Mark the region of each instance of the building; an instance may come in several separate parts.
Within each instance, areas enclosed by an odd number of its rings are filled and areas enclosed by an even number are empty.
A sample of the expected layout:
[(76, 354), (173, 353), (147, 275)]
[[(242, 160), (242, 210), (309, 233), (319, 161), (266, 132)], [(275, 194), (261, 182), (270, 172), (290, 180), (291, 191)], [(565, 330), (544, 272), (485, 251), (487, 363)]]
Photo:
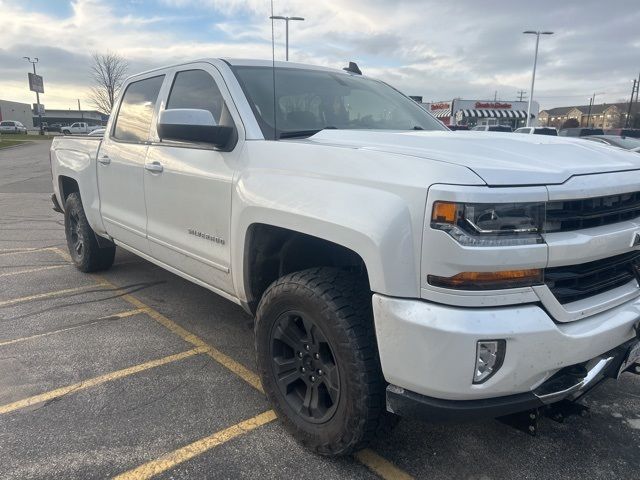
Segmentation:
[[(629, 103), (614, 103), (610, 104), (601, 104), (561, 107), (544, 110), (540, 112), (540, 124), (546, 126), (552, 126), (560, 129), (566, 121), (570, 119), (575, 119), (581, 127), (585, 127), (589, 126), (603, 129), (624, 127), (626, 122), (629, 108)], [(632, 107), (632, 116), (640, 111), (640, 109), (637, 104)]]
[(31, 130), (34, 126), (32, 116), (32, 106), (29, 104), (22, 103), (5, 100), (0, 100), (0, 121), (7, 120), (19, 121), (26, 127)]
[[(45, 114), (42, 115), (42, 121), (49, 126), (57, 124), (64, 125), (70, 125), (75, 122), (85, 122), (91, 125), (106, 125), (109, 117), (101, 112), (93, 110), (55, 110), (51, 109), (49, 110), (45, 110)], [(36, 112), (32, 112), (33, 118), (33, 125), (39, 128), (39, 118)]]
[[(454, 99), (450, 101), (441, 101), (423, 104), (433, 115), (447, 125), (467, 125), (471, 127), (478, 125), (508, 125), (514, 128), (525, 126), (528, 106), (527, 102), (515, 101), (473, 100)], [(534, 101), (531, 106), (531, 117), (534, 121), (538, 116), (539, 104)]]

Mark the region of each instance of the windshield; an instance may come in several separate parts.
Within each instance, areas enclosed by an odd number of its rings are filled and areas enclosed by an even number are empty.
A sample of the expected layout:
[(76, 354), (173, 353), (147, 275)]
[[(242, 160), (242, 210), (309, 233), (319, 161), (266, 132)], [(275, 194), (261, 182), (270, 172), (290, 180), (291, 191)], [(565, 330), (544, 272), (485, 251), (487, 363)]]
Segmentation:
[[(322, 129), (447, 130), (444, 126), (415, 102), (384, 83), (358, 76), (326, 71), (276, 67), (275, 73), (271, 67), (237, 66), (233, 69), (260, 125), (265, 138), (282, 138), (297, 136), (311, 135)], [(277, 111), (274, 126), (274, 105)], [(273, 88), (275, 75), (275, 103)]]

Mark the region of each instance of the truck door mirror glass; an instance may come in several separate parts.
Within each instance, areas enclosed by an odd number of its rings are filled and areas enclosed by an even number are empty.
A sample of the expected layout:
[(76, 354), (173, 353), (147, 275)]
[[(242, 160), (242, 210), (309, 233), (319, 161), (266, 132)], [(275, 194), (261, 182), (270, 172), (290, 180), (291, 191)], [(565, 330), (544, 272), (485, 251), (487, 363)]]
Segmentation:
[(220, 148), (226, 147), (229, 143), (232, 137), (234, 127), (217, 125), (212, 113), (208, 110), (200, 109), (186, 109), (171, 109), (162, 111), (159, 118), (157, 130), (161, 140), (171, 140), (208, 143)]

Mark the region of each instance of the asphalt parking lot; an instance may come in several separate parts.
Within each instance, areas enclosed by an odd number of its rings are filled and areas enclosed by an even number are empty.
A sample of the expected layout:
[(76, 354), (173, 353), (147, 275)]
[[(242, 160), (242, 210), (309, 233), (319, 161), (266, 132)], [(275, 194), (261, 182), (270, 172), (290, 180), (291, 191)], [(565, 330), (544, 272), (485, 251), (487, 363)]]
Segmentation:
[(322, 480), (336, 478), (436, 478), (441, 479), (556, 478), (640, 478), (640, 377), (627, 374), (618, 382), (609, 382), (585, 400), (591, 410), (587, 416), (571, 417), (561, 424), (544, 418), (537, 437), (532, 437), (494, 420), (451, 426), (434, 426), (403, 419), (393, 433), (354, 457), (331, 459), (315, 456), (299, 446), (281, 427), (261, 392), (254, 365), (252, 320), (238, 306), (120, 249), (113, 269), (99, 275), (81, 274), (67, 260), (62, 216), (51, 210), (48, 141), (38, 141), (32, 144), (0, 151), (0, 478), (151, 478), (288, 478)]

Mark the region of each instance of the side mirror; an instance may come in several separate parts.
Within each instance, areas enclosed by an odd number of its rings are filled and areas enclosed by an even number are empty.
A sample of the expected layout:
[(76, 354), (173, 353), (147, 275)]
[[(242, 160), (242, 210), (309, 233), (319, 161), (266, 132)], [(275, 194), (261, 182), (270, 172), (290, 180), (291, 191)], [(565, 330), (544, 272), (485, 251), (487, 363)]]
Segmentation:
[(160, 112), (157, 129), (160, 139), (208, 143), (220, 148), (225, 148), (229, 143), (233, 135), (234, 127), (217, 125), (210, 111), (202, 109), (171, 109)]

